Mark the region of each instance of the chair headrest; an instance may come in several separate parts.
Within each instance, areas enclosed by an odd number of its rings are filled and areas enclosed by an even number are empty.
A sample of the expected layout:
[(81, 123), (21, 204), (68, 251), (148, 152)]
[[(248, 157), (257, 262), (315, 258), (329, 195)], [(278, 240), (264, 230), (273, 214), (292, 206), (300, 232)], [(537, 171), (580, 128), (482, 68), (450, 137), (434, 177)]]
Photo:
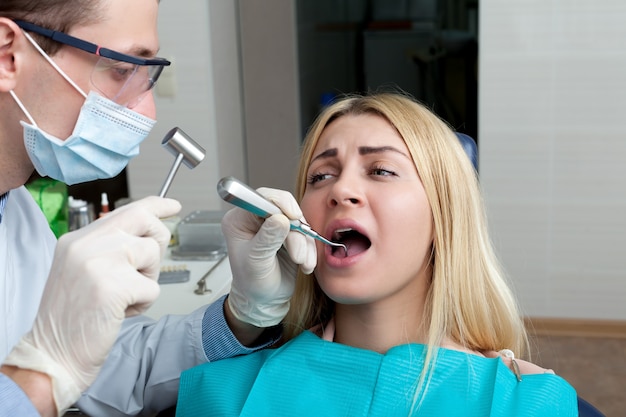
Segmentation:
[(463, 133), (455, 132), (456, 135), (460, 141), (466, 153), (470, 159), (475, 169), (478, 170), (478, 163), (477, 146), (476, 142), (472, 137), (468, 135)]

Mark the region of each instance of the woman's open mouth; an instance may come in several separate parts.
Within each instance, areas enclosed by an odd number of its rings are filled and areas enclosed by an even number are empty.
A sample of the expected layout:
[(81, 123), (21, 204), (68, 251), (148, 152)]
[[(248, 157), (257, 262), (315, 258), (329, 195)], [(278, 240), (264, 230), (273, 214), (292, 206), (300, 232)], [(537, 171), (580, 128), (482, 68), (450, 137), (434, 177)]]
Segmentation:
[(343, 244), (347, 247), (347, 251), (340, 247), (331, 247), (331, 256), (338, 258), (344, 258), (357, 255), (367, 250), (371, 246), (371, 242), (369, 238), (355, 229), (347, 227), (349, 228), (341, 228), (334, 231), (332, 235), (332, 241)]

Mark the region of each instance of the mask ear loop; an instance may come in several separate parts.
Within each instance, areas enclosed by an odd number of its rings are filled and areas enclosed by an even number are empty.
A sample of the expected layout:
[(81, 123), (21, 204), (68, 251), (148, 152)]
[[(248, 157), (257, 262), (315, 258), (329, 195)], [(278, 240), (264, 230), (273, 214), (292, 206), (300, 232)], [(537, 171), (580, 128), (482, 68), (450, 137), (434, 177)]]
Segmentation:
[(22, 111), (26, 116), (29, 120), (33, 126), (38, 127), (36, 123), (30, 114), (21, 101), (14, 92), (13, 90), (8, 91)]
[(37, 50), (57, 71), (70, 85), (72, 85), (86, 100), (87, 96), (79, 86), (65, 74), (65, 73), (48, 55), (34, 40), (26, 31), (22, 31), (25, 36), (29, 41)]

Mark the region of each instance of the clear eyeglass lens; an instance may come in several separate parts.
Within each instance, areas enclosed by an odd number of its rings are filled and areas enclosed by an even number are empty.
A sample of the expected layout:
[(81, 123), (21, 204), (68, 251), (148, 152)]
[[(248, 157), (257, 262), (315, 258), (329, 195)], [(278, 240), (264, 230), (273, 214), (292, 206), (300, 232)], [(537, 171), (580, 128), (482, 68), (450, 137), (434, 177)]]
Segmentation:
[(128, 105), (138, 101), (142, 98), (144, 94), (152, 88), (163, 70), (163, 66), (157, 65), (139, 65), (113, 60), (108, 58), (100, 57), (92, 73), (91, 80), (93, 84), (103, 95), (119, 104)]

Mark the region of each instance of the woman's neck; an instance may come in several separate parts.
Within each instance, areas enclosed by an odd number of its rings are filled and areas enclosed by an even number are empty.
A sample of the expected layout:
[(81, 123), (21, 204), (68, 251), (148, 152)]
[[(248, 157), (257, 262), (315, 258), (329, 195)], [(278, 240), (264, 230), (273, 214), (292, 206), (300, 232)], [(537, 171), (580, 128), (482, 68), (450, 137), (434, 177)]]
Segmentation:
[(383, 353), (395, 346), (410, 343), (426, 343), (427, 337), (427, 330), (424, 318), (424, 297), (414, 298), (407, 300), (392, 300), (364, 305), (335, 305), (335, 342)]
[[(335, 342), (363, 349), (371, 350), (383, 354), (393, 347), (411, 343), (426, 344), (428, 331), (422, 315), (405, 315), (395, 315), (390, 318), (388, 313), (369, 311), (358, 311), (364, 306), (354, 306), (340, 305), (334, 318), (334, 336), (328, 335)], [(445, 335), (439, 344), (440, 347), (481, 356), (485, 356), (482, 352), (474, 351), (453, 340)]]

